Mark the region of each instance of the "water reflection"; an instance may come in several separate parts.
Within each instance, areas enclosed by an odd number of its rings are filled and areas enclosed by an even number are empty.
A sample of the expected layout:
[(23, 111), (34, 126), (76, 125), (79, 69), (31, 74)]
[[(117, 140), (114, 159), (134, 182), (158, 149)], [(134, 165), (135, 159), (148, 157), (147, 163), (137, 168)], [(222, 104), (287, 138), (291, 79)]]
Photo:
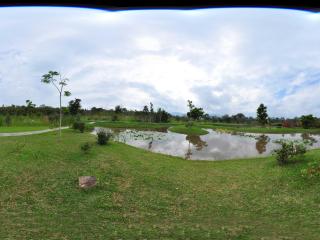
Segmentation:
[(191, 135), (187, 135), (186, 138), (186, 139), (189, 143), (189, 144), (191, 143), (197, 148), (195, 149), (199, 151), (203, 149), (203, 147), (207, 147), (207, 143), (206, 142), (202, 140), (200, 136)]
[(310, 148), (320, 148), (320, 135), (308, 134), (252, 134), (242, 133), (242, 134), (219, 132), (208, 129), (208, 134), (201, 136), (191, 136), (170, 132), (165, 132), (162, 128), (162, 132), (156, 131), (145, 131), (130, 129), (119, 129), (114, 130), (115, 140), (137, 147), (156, 152), (176, 156), (180, 156), (187, 159), (198, 160), (217, 160), (263, 156), (270, 155), (273, 150), (280, 146), (273, 141), (283, 139), (298, 140), (305, 139), (312, 140), (314, 144)]
[(306, 140), (312, 145), (318, 141), (308, 133), (302, 133), (301, 136), (303, 140)]
[(267, 148), (268, 147), (266, 147), (268, 143), (270, 140), (271, 139), (267, 136), (263, 134), (263, 135), (260, 136), (255, 139), (257, 139), (256, 146), (256, 150), (257, 150), (259, 154), (261, 154), (265, 152), (266, 152)]

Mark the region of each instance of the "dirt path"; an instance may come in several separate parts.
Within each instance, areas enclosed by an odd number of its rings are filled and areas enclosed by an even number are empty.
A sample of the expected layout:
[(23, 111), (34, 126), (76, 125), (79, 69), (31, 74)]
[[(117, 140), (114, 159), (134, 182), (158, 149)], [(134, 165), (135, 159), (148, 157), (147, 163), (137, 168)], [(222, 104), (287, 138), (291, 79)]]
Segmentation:
[[(7, 133), (0, 133), (0, 137), (15, 136), (22, 136), (38, 134), (50, 132), (54, 131), (58, 131), (60, 129), (58, 128), (53, 128), (51, 129), (40, 130), (34, 131), (23, 132)], [(61, 129), (67, 129), (70, 127), (61, 127)]]

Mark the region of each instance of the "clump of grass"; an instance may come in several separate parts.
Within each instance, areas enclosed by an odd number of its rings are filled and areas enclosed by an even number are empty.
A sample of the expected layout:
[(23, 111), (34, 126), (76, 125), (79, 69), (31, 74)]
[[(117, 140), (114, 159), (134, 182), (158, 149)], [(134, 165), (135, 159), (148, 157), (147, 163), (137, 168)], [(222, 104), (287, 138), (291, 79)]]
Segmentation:
[(88, 154), (90, 151), (92, 147), (92, 145), (88, 142), (86, 142), (80, 146), (80, 150), (81, 149), (83, 153)]

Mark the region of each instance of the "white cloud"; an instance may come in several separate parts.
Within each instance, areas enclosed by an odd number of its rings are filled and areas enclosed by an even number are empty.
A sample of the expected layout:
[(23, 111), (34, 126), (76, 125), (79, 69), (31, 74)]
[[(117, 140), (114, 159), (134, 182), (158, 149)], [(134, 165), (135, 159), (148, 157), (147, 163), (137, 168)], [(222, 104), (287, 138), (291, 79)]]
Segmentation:
[(257, 105), (262, 102), (266, 104), (271, 115), (280, 116), (294, 116), (309, 112), (318, 115), (320, 111), (317, 101), (318, 80), (317, 75), (320, 69), (320, 32), (318, 25), (319, 14), (279, 9), (213, 9), (188, 11), (148, 10), (113, 12), (89, 9), (71, 8), (0, 8), (0, 30), (3, 34), (0, 40), (0, 104), (23, 104), (27, 98), (39, 104), (57, 105), (54, 89), (40, 84), (40, 76), (50, 70), (57, 70), (66, 74), (71, 80), (69, 85), (74, 97), (80, 97), (85, 107), (99, 106), (110, 107), (121, 104), (129, 108), (140, 108), (151, 101), (173, 112), (183, 112), (187, 111), (186, 100), (190, 99), (210, 113), (219, 114), (234, 114), (240, 112), (250, 115), (255, 115)]

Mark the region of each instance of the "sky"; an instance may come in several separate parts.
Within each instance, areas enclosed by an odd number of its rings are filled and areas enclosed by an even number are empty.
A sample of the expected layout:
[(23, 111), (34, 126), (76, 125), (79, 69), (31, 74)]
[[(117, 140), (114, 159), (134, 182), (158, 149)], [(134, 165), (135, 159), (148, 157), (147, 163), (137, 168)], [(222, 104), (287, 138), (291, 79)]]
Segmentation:
[(72, 91), (72, 97), (63, 98), (64, 105), (74, 98), (81, 98), (83, 108), (100, 107), (109, 109), (119, 105), (131, 109), (141, 109), (151, 101), (155, 108), (161, 107), (172, 113), (185, 113), (188, 109), (186, 100), (191, 99), (195, 105), (204, 109), (207, 113), (217, 115), (243, 113), (248, 116), (255, 116), (257, 107), (261, 103), (267, 105), (269, 115), (273, 117), (294, 117), (309, 113), (320, 117), (320, 14), (297, 10), (262, 8), (225, 8), (193, 10), (149, 10), (109, 11), (94, 9), (58, 7), (1, 7), (0, 12), (0, 105), (24, 105), (27, 99), (38, 105), (58, 106), (59, 102), (58, 93), (54, 87), (40, 82), (41, 76), (51, 70), (57, 71), (70, 80), (66, 90)]

